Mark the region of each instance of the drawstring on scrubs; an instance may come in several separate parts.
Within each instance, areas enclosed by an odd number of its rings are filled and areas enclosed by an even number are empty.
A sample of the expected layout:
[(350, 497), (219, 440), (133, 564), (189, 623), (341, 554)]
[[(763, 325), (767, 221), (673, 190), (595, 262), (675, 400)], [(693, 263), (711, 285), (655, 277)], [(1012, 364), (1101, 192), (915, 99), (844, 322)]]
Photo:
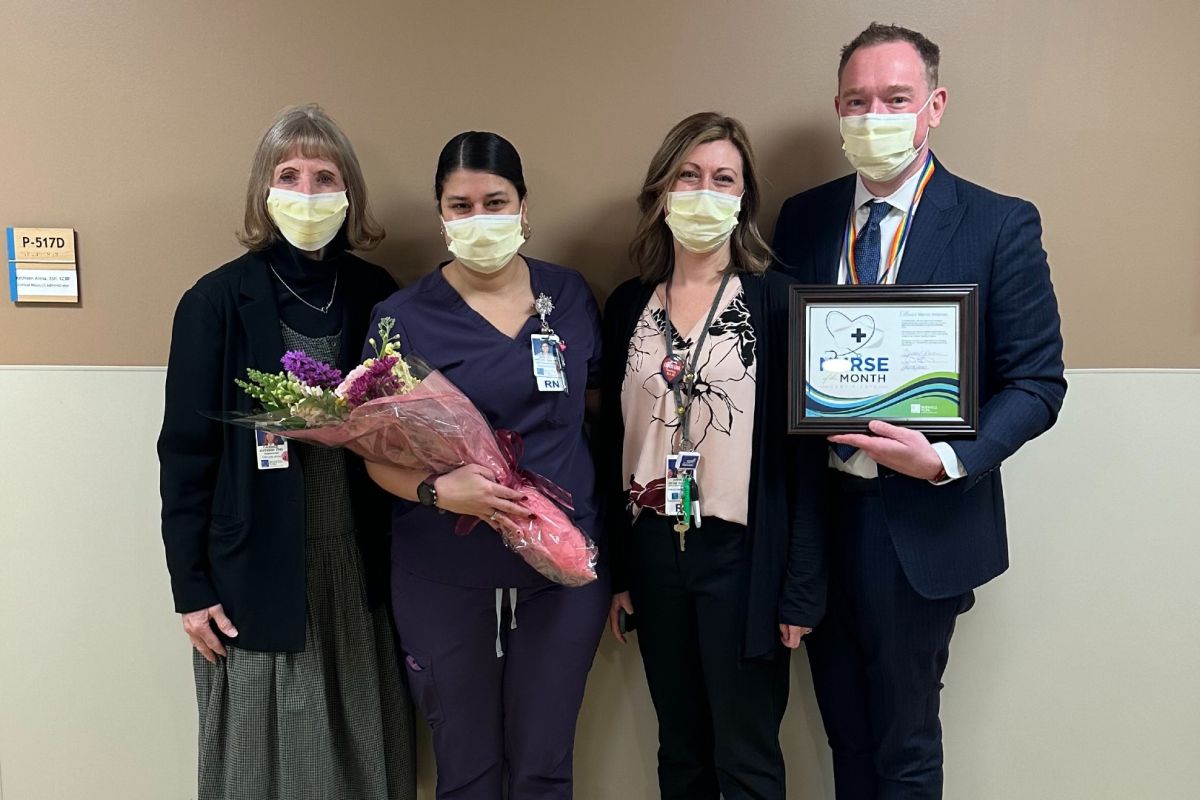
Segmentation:
[[(502, 620), (502, 612), (504, 589), (498, 587), (495, 591), (496, 623), (496, 638), (495, 645), (497, 658), (502, 658), (504, 654), (501, 638)], [(514, 587), (508, 589), (511, 614), (510, 630), (515, 630), (517, 626), (516, 611), (518, 599), (518, 589)]]

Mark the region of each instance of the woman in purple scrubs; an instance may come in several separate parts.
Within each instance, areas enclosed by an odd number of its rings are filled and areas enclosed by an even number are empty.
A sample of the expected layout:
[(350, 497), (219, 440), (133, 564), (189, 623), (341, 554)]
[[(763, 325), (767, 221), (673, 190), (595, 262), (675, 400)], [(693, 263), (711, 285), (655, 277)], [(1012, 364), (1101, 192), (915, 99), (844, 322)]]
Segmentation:
[[(438, 476), (369, 463), (371, 478), (397, 497), (393, 519), (393, 607), (414, 700), (431, 728), (438, 769), (437, 798), (499, 799), (505, 777), (510, 800), (571, 797), (575, 722), (610, 600), (607, 574), (583, 588), (567, 588), (548, 582), (505, 546), (499, 535), (482, 524), (466, 537), (453, 534), (458, 515), (473, 515), (493, 526), (496, 515), (521, 515), (520, 494), (495, 482), (489, 469), (471, 464)], [(520, 466), (547, 477), (572, 495), (574, 523), (601, 545), (593, 463), (584, 431), (585, 408), (594, 407), (601, 355), (598, 306), (584, 279), (575, 271), (518, 254), (529, 233), (525, 186), (518, 152), (496, 133), (466, 132), (453, 138), (441, 152), (435, 179), (443, 236), (454, 259), (375, 307), (374, 317), (394, 317), (404, 354), (419, 356), (460, 387), (495, 428), (517, 431), (525, 443)], [(542, 356), (543, 321), (565, 346), (561, 360)]]

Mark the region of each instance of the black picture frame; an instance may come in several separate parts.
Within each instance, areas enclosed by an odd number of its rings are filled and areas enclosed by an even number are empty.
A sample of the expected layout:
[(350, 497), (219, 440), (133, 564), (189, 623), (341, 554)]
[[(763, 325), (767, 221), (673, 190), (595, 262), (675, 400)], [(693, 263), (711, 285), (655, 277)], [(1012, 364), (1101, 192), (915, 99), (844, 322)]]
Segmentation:
[[(978, 286), (973, 284), (907, 285), (870, 286), (796, 284), (790, 287), (789, 308), (788, 397), (788, 433), (792, 435), (822, 435), (868, 432), (869, 421), (875, 419), (940, 437), (974, 437), (977, 433), (979, 411), (978, 390)], [(816, 303), (843, 305), (852, 310), (857, 306), (876, 305), (912, 305), (931, 304), (944, 305), (949, 302), (958, 304), (959, 417), (912, 420), (866, 416), (846, 418), (812, 417), (807, 415), (806, 326), (808, 307)]]

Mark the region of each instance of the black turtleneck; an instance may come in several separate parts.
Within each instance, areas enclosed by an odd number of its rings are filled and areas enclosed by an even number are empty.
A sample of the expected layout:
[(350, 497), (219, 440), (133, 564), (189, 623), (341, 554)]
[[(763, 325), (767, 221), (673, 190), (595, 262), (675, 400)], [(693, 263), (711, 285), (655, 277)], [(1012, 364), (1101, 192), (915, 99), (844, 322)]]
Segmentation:
[[(323, 259), (313, 259), (284, 240), (277, 241), (267, 251), (267, 257), (276, 274), (272, 276), (280, 318), (290, 329), (311, 337), (331, 336), (340, 333), (342, 321), (342, 295), (345, 287), (339, 286), (335, 296), (334, 292), (335, 278), (346, 256), (344, 236), (340, 235), (326, 247)], [(333, 297), (333, 303), (325, 314), (299, 300), (296, 295), (317, 308), (323, 308)]]

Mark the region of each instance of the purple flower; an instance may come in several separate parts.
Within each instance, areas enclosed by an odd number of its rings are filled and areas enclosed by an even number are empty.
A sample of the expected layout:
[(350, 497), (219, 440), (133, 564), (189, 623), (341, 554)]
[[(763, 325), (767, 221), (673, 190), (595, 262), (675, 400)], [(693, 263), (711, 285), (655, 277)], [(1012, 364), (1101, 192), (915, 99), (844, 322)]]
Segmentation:
[(355, 408), (370, 400), (397, 394), (401, 385), (400, 380), (391, 370), (398, 361), (397, 356), (386, 356), (377, 359), (347, 388), (345, 398), (350, 408)]
[(342, 379), (342, 374), (340, 370), (312, 358), (302, 351), (287, 351), (282, 358), (281, 363), (286, 371), (293, 374), (302, 383), (310, 387), (330, 389), (338, 385)]

